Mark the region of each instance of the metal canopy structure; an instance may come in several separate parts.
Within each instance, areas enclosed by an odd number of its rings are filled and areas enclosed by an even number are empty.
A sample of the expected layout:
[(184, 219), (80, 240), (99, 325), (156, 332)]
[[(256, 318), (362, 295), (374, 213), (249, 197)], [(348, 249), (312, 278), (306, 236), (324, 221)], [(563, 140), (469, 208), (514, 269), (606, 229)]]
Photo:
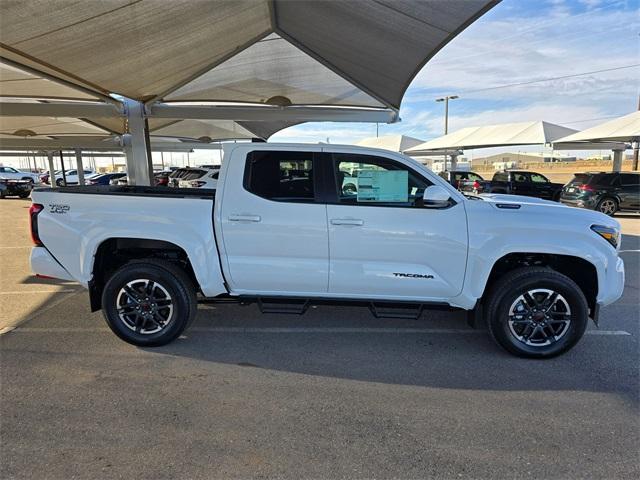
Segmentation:
[[(622, 168), (622, 160), (623, 152), (630, 146), (625, 143), (640, 142), (640, 110), (595, 126), (559, 139), (554, 144), (554, 148), (559, 149), (583, 150), (594, 149), (609, 149), (613, 151), (613, 171), (620, 171)], [(634, 167), (637, 168), (637, 161)]]
[(576, 132), (576, 130), (542, 121), (533, 121), (535, 122), (510, 123), (464, 128), (406, 150), (405, 153), (413, 155), (420, 154), (428, 154), (434, 151), (456, 152), (460, 150), (469, 149), (508, 146), (537, 145), (549, 144), (557, 139)]
[(377, 137), (366, 138), (358, 142), (357, 145), (383, 149), (398, 152), (402, 152), (410, 148), (424, 143), (423, 141), (413, 137), (398, 134), (396, 135), (388, 135)]
[[(277, 130), (297, 123), (317, 120), (390, 122), (397, 121), (401, 99), (414, 76), (432, 56), (477, 18), (497, 4), (497, 0), (353, 0), (349, 1), (241, 0), (226, 1), (188, 0), (112, 0), (108, 2), (59, 0), (53, 9), (41, 1), (3, 2), (0, 18), (0, 113), (4, 117), (1, 134), (25, 136), (44, 135), (93, 134), (76, 130), (86, 124), (107, 133), (129, 136), (124, 141), (132, 183), (144, 183), (150, 180), (149, 133), (216, 141), (225, 138), (267, 138)], [(45, 116), (47, 124), (30, 121)]]
[(584, 130), (564, 137), (557, 140), (554, 144), (559, 146), (566, 143), (597, 142), (631, 142), (640, 141), (640, 110), (627, 115), (614, 119)]

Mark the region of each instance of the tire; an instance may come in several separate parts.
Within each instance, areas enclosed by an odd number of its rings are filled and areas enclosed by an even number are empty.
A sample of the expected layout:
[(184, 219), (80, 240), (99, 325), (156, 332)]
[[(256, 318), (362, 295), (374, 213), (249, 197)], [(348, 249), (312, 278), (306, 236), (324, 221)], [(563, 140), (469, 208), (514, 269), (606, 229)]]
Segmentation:
[(24, 193), (25, 192), (18, 194), (19, 198), (25, 199), (23, 198), (28, 198), (30, 194), (30, 192)]
[(63, 179), (60, 178), (55, 181), (57, 182), (55, 182), (58, 187), (62, 187), (63, 185)]
[(600, 212), (606, 214), (604, 215), (613, 216), (618, 210), (618, 203), (616, 199), (611, 197), (603, 197), (597, 204), (595, 209)]
[[(197, 308), (195, 289), (191, 280), (181, 268), (169, 262), (151, 259), (131, 261), (116, 271), (108, 280), (102, 294), (102, 308), (105, 319), (111, 330), (124, 341), (137, 346), (152, 347), (165, 345), (178, 338), (195, 317)], [(153, 285), (149, 295), (150, 281)], [(118, 313), (118, 307), (125, 309)], [(129, 288), (129, 293), (125, 292), (125, 287)]]
[[(533, 267), (526, 267), (514, 270), (502, 276), (492, 287), (487, 297), (486, 321), (492, 338), (507, 351), (517, 356), (536, 359), (552, 358), (568, 351), (582, 338), (588, 323), (588, 306), (584, 294), (575, 282), (565, 275), (547, 268)], [(553, 293), (558, 295), (553, 300)]]

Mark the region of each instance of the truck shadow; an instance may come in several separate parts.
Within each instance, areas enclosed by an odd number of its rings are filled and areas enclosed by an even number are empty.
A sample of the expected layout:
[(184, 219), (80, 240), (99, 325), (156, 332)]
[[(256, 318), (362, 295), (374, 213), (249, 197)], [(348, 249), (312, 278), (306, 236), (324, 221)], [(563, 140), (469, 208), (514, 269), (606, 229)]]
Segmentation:
[[(321, 307), (310, 311), (304, 316), (261, 315), (254, 306), (219, 305), (203, 310), (190, 330), (180, 339), (172, 344), (152, 351), (209, 362), (223, 363), (282, 372), (333, 377), (361, 381), (400, 384), (434, 388), (500, 390), (574, 390), (615, 392), (638, 405), (638, 373), (637, 308), (640, 259), (636, 250), (640, 249), (640, 236), (625, 234), (622, 249), (633, 251), (622, 254), (627, 264), (627, 279), (624, 297), (617, 303), (602, 310), (600, 327), (605, 330), (629, 330), (632, 336), (587, 334), (573, 350), (558, 358), (542, 361), (530, 360), (513, 357), (496, 346), (485, 330), (472, 330), (467, 326), (464, 312), (426, 312), (423, 321), (373, 319), (365, 309), (341, 307)], [(406, 329), (432, 329), (432, 332), (402, 333)], [(382, 333), (372, 331), (379, 328), (391, 329)], [(322, 327), (336, 329), (322, 334)], [(340, 333), (339, 328), (349, 328), (348, 333)], [(239, 327), (250, 331), (232, 331)], [(273, 327), (280, 331), (268, 333)], [(596, 330), (591, 323), (588, 329)]]

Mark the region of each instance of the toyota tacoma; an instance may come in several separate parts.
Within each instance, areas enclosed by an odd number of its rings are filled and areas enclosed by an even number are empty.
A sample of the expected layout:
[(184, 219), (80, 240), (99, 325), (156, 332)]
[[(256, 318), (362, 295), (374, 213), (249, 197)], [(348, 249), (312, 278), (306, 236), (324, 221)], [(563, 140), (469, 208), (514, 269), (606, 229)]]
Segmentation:
[[(111, 330), (125, 341), (142, 346), (160, 346), (177, 339), (194, 318), (198, 302), (257, 303), (263, 312), (302, 313), (312, 304), (343, 304), (367, 306), (380, 317), (418, 317), (425, 308), (467, 310), (470, 324), (486, 323), (493, 338), (509, 352), (523, 357), (543, 358), (558, 355), (572, 348), (584, 334), (589, 318), (597, 322), (599, 308), (620, 298), (624, 287), (624, 265), (618, 254), (620, 246), (620, 223), (598, 212), (575, 209), (557, 203), (529, 197), (493, 194), (465, 196), (426, 167), (403, 155), (381, 150), (347, 146), (245, 143), (226, 146), (216, 190), (130, 186), (93, 186), (36, 189), (32, 194), (31, 229), (34, 244), (31, 255), (32, 270), (37, 274), (76, 281), (88, 289), (92, 311), (101, 309)], [(358, 183), (345, 185), (356, 171)]]

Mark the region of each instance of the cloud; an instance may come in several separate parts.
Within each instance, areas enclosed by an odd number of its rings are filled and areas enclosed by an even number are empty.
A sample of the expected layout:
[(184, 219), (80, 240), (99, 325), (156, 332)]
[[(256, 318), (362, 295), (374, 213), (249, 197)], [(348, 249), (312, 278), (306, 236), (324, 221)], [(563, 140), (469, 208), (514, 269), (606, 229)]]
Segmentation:
[[(443, 104), (433, 102), (439, 95), (458, 94), (461, 98), (450, 103), (450, 131), (466, 126), (519, 121), (544, 120), (580, 129), (602, 122), (604, 117), (624, 114), (636, 109), (639, 91), (640, 68), (636, 67), (491, 90), (482, 90), (490, 87), (614, 68), (640, 63), (638, 40), (640, 12), (636, 3), (621, 1), (559, 1), (545, 2), (503, 2), (462, 33), (433, 58), (413, 81), (405, 96), (400, 114), (402, 122), (395, 125), (380, 125), (380, 134), (401, 133), (425, 139), (443, 135)], [(273, 140), (326, 141), (350, 143), (375, 134), (375, 126), (360, 124), (315, 123), (290, 128), (274, 136)]]

